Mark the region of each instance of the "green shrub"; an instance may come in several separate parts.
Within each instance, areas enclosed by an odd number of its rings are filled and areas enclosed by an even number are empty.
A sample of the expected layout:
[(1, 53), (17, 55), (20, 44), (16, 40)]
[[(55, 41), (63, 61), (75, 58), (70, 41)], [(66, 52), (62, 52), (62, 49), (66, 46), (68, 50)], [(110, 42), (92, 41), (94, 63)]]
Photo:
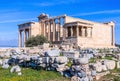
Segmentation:
[(49, 42), (46, 37), (45, 37), (42, 35), (36, 35), (38, 36), (33, 37), (35, 36), (30, 37), (26, 42), (25, 45), (26, 43), (26, 47), (31, 47), (41, 45), (44, 43), (48, 43)]

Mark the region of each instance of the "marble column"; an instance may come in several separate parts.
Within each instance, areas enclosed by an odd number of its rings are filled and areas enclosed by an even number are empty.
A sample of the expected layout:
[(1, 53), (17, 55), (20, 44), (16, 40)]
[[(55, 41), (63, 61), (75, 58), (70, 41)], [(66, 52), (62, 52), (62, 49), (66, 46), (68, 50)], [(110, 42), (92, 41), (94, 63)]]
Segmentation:
[(71, 29), (71, 37), (73, 37), (73, 30), (72, 25), (70, 29)]
[(44, 26), (43, 20), (42, 22), (41, 20), (41, 31), (42, 29), (41, 33), (44, 37), (45, 36), (44, 31), (45, 31)]
[(50, 28), (49, 26), (50, 30), (49, 34), (50, 38), (50, 41), (52, 41), (51, 37), (51, 33), (52, 29), (51, 31), (52, 24), (50, 19), (49, 24), (50, 22)]
[(77, 24), (76, 28), (76, 32), (77, 36), (76, 34), (77, 38), (79, 35), (79, 26)]
[(48, 21), (48, 39), (50, 42), (50, 21)]
[(65, 27), (65, 37), (68, 37), (68, 29), (69, 28)]
[(115, 42), (114, 41), (114, 26), (110, 26), (112, 27), (112, 32), (111, 30), (112, 34), (112, 44), (113, 46)]
[(55, 20), (53, 18), (53, 41), (55, 41), (56, 31), (55, 24)]
[(58, 41), (60, 41), (60, 18), (58, 18)]
[(44, 22), (45, 26), (45, 37), (48, 38), (47, 33), (48, 33), (47, 30), (47, 22), (46, 21)]
[(85, 37), (85, 28), (82, 27), (82, 37)]
[(65, 40), (66, 36), (66, 29), (67, 28), (63, 27), (63, 42)]
[(91, 30), (90, 37), (92, 37), (92, 27)]
[(24, 47), (26, 47), (25, 43), (26, 41), (26, 30), (24, 28)]
[(21, 42), (22, 37), (21, 34), (21, 30), (18, 30), (18, 47), (22, 47), (22, 42), (21, 44), (22, 40)]
[(31, 36), (31, 28), (30, 26), (28, 34), (28, 38), (32, 37)]
[(46, 38), (46, 31), (45, 22), (43, 22), (44, 31), (44, 35)]
[(89, 28), (91, 27), (87, 28), (87, 37), (91, 37), (91, 28)]
[(89, 28), (85, 27), (85, 37), (89, 36), (88, 35), (88, 30), (87, 29)]

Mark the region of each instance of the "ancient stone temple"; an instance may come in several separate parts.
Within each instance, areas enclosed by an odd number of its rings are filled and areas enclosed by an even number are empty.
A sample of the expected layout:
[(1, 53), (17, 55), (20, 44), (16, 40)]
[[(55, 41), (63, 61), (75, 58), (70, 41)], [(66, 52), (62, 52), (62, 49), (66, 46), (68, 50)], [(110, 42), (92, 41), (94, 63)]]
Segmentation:
[(78, 46), (82, 47), (99, 48), (110, 48), (114, 47), (114, 26), (115, 26), (113, 22), (112, 21), (107, 23), (102, 23), (94, 22), (77, 18), (75, 18), (64, 15), (53, 17), (52, 18), (45, 14), (40, 14), (42, 15), (38, 16), (38, 22), (28, 22), (21, 24), (17, 25), (19, 26), (18, 31), (19, 31), (18, 46), (20, 47), (24, 46), (25, 48), (25, 43), (28, 38), (32, 36), (41, 35), (43, 35), (50, 41), (54, 44), (69, 44)]

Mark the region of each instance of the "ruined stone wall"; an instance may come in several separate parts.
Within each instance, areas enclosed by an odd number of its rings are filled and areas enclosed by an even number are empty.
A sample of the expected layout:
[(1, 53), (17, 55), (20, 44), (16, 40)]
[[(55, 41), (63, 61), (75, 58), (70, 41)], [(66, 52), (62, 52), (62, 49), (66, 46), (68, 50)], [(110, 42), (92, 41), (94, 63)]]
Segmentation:
[(77, 41), (78, 46), (83, 47), (94, 47), (93, 43), (93, 39), (92, 38), (80, 37), (79, 37), (78, 36)]
[(94, 23), (93, 30), (93, 37), (94, 41), (93, 41), (95, 46), (101, 46), (99, 45), (106, 46), (111, 46), (112, 41), (111, 34), (112, 30), (111, 32), (111, 27), (109, 25), (95, 24)]
[(102, 24), (104, 25), (100, 24), (96, 24), (96, 22), (93, 26), (92, 31), (92, 37), (78, 37), (77, 41), (78, 39), (78, 42), (77, 42), (79, 46), (84, 47), (88, 47), (99, 48), (103, 48), (106, 47), (104, 48), (109, 47), (107, 48), (112, 47), (111, 42), (112, 44), (111, 31), (111, 27), (108, 25), (106, 25)]
[(79, 21), (84, 23), (88, 23), (93, 24), (92, 29), (92, 37), (78, 37), (77, 40), (77, 44), (82, 47), (90, 47), (101, 48), (107, 47), (111, 47), (115, 46), (111, 44), (112, 42), (112, 33), (111, 26), (108, 24), (106, 24), (94, 22), (89, 21), (80, 19), (67, 16), (65, 18), (65, 23), (67, 23)]

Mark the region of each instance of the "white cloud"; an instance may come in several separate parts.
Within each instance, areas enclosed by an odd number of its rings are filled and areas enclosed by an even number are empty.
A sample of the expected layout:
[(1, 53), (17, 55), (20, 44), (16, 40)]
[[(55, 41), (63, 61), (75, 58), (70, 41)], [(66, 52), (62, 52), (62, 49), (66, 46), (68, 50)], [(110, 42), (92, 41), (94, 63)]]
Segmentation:
[(81, 13), (70, 15), (73, 16), (85, 16), (90, 15), (103, 14), (111, 14), (120, 13), (120, 10), (105, 10), (101, 11), (97, 11), (93, 12)]
[(30, 13), (31, 12), (25, 11), (19, 11), (15, 10), (17, 11), (13, 10), (15, 11), (9, 10), (1, 10), (0, 13), (1, 17), (0, 18), (0, 24), (3, 23), (11, 23), (15, 22), (26, 21), (24, 22), (29, 21), (33, 21), (38, 19), (36, 18), (23, 18), (25, 17), (21, 15), (25, 14), (26, 15)]
[(32, 5), (39, 6), (44, 6), (42, 7), (47, 6), (52, 6), (62, 4), (66, 4), (79, 2), (79, 0), (74, 1), (76, 0), (68, 0), (70, 1), (64, 0), (54, 0), (52, 1), (45, 2), (37, 3), (32, 3)]
[(30, 18), (28, 19), (20, 19), (12, 20), (8, 20), (0, 21), (0, 23), (10, 23), (14, 22), (27, 21), (36, 20), (36, 18)]

